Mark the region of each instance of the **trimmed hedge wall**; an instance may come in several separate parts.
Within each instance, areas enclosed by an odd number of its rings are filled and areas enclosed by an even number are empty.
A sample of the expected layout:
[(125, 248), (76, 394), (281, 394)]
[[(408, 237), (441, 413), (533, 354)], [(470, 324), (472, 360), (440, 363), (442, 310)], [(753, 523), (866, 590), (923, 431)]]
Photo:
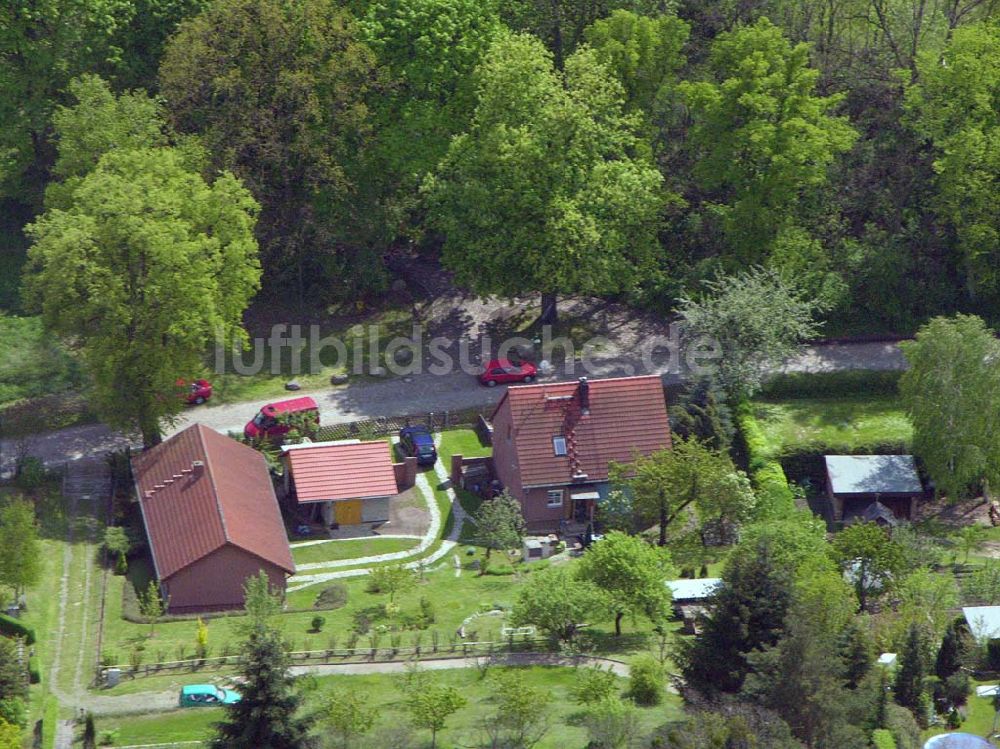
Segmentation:
[(35, 643), (35, 633), (33, 629), (28, 627), (18, 620), (12, 617), (0, 613), (0, 635), (25, 639), (27, 645), (31, 645)]
[(758, 496), (757, 515), (758, 519), (784, 517), (796, 511), (795, 499), (780, 462), (763, 457), (767, 449), (767, 441), (755, 417), (750, 402), (744, 401), (739, 404), (735, 411), (735, 418), (747, 457), (748, 470)]
[(769, 380), (762, 389), (761, 397), (777, 399), (816, 398), (830, 398), (860, 395), (898, 395), (898, 385), (902, 371), (845, 370), (836, 372), (812, 373), (791, 373), (778, 375)]

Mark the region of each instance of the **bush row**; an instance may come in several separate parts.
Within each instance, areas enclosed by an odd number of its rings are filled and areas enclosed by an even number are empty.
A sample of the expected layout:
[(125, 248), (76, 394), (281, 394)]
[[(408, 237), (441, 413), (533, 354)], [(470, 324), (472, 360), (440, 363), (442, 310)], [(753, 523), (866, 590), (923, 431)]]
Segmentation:
[(33, 629), (14, 618), (0, 613), (0, 635), (10, 637), (23, 638), (28, 645), (35, 644), (35, 633)]
[(761, 519), (786, 516), (796, 510), (795, 499), (780, 462), (766, 457), (768, 443), (754, 415), (752, 407), (749, 402), (743, 401), (736, 408), (735, 417), (747, 459), (748, 470), (758, 495), (757, 516)]
[(898, 394), (898, 385), (902, 372), (897, 371), (845, 370), (836, 372), (812, 373), (790, 373), (777, 375), (768, 381), (762, 390), (762, 396), (769, 398), (792, 399), (799, 398), (834, 397), (877, 394), (894, 396)]

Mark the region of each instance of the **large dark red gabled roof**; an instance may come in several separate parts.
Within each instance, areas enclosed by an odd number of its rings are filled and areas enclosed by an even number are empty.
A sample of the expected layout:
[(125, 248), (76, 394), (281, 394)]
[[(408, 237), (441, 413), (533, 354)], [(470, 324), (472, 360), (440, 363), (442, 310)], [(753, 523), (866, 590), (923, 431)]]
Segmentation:
[(196, 424), (132, 459), (134, 478), (158, 577), (163, 580), (227, 544), (235, 546), (290, 573), (295, 570), (284, 526), (264, 456), (253, 449), (200, 424)]
[[(523, 486), (555, 486), (580, 481), (607, 481), (609, 462), (630, 462), (637, 454), (646, 455), (672, 445), (663, 386), (659, 375), (592, 380), (588, 382), (589, 412), (581, 407), (580, 382), (566, 382), (510, 387), (495, 410), (510, 408), (513, 441)], [(557, 456), (552, 441), (558, 435), (567, 439), (567, 456)]]

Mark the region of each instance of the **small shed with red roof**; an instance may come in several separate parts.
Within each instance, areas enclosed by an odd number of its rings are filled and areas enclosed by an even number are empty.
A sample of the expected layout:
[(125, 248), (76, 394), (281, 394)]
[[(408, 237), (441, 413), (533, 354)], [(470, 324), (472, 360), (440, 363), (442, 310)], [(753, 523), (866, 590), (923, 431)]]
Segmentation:
[(265, 458), (259, 452), (198, 423), (132, 459), (134, 480), (155, 569), (169, 614), (242, 608), (244, 601), (245, 580), (264, 571), (274, 588), (284, 592), (287, 577), (296, 571)]
[(496, 476), (520, 503), (530, 531), (568, 530), (591, 522), (596, 504), (608, 496), (609, 463), (628, 463), (637, 455), (647, 455), (672, 445), (663, 385), (659, 375), (541, 384), (509, 388), (493, 413), (493, 460)]
[(282, 447), (286, 466), (286, 488), (300, 506), (310, 507), (315, 519), (321, 519), (327, 526), (385, 522), (389, 519), (390, 499), (399, 493), (396, 469), (393, 464), (389, 445), (384, 441), (363, 442), (356, 440), (299, 444)]

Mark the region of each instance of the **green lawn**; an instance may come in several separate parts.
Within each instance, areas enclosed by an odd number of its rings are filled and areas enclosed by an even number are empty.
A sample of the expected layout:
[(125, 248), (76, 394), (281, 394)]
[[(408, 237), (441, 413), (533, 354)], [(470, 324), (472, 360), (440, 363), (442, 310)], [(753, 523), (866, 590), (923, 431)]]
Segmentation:
[(417, 539), (400, 539), (372, 537), (354, 540), (339, 540), (291, 549), (296, 565), (349, 559), (405, 551), (415, 548), (421, 542)]
[(818, 451), (840, 451), (849, 453), (881, 445), (894, 444), (907, 445), (912, 437), (912, 428), (898, 399), (889, 395), (756, 401), (754, 404), (755, 414), (768, 442), (768, 457), (779, 457), (787, 452)]
[[(974, 693), (968, 698), (967, 711), (967, 718), (957, 730), (963, 732), (985, 737), (989, 737), (993, 730), (995, 714), (992, 698), (978, 697)], [(951, 731), (943, 726), (936, 726), (924, 732), (924, 739), (937, 734), (946, 733)], [(983, 682), (973, 681), (973, 689), (978, 686), (995, 684), (996, 680)]]
[[(492, 447), (481, 442), (475, 430), (471, 429), (455, 429), (442, 431), (439, 452), (439, 458), (447, 471), (450, 471), (452, 455), (459, 454), (465, 457), (484, 457), (492, 454)], [(457, 487), (456, 492), (460, 503), (465, 511), (470, 514), (475, 513), (482, 501), (481, 497)]]
[[(219, 719), (222, 711), (217, 709), (190, 709), (173, 711), (153, 716), (111, 717), (98, 720), (97, 731), (118, 730), (116, 745), (202, 740), (210, 735), (210, 724)], [(572, 700), (570, 690), (575, 678), (575, 669), (564, 667), (532, 667), (518, 669), (529, 685), (539, 688), (550, 697), (548, 730), (537, 749), (582, 749), (586, 743), (586, 731), (577, 725), (574, 715), (580, 711)], [(438, 747), (472, 746), (479, 739), (482, 721), (495, 710), (489, 702), (489, 681), (484, 679), (477, 669), (455, 669), (432, 672), (435, 681), (455, 687), (467, 700), (467, 705), (450, 717), (444, 730), (438, 737)], [(306, 709), (321, 705), (326, 695), (335, 690), (348, 690), (365, 694), (367, 703), (378, 707), (378, 720), (373, 738), (380, 729), (409, 725), (398, 687), (400, 676), (382, 675), (320, 677), (310, 682)], [(680, 717), (679, 700), (675, 695), (667, 695), (665, 704), (654, 708), (640, 708), (642, 730), (649, 732), (666, 721)], [(411, 747), (417, 748), (429, 744), (429, 733), (413, 730)], [(624, 689), (626, 680), (619, 680), (620, 687)]]

